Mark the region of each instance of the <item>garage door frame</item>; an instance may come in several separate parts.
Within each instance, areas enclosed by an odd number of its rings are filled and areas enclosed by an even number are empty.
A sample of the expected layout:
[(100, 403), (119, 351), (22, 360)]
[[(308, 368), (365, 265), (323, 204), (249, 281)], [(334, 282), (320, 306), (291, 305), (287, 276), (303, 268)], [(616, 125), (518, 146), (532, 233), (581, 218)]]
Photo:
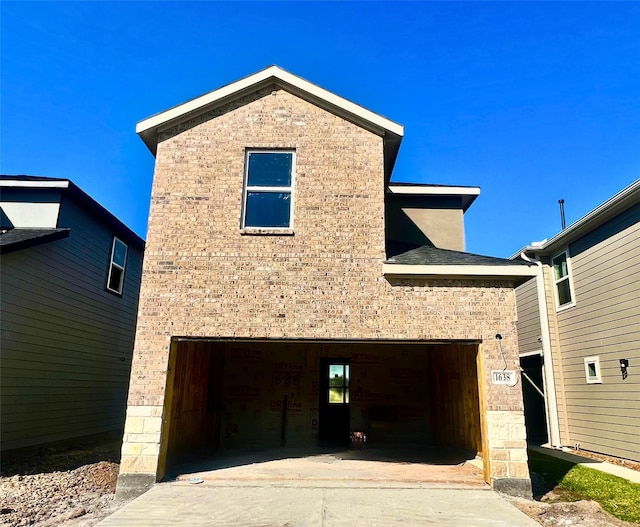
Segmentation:
[(476, 381), (478, 387), (480, 422), (480, 437), (482, 449), (478, 454), (483, 460), (483, 476), (486, 483), (491, 485), (487, 421), (487, 399), (484, 370), (484, 352), (482, 343), (475, 340), (471, 341), (429, 341), (381, 340), (361, 340), (289, 339), (252, 339), (193, 337), (173, 337), (171, 341), (167, 372), (158, 460), (155, 480), (160, 481), (166, 474), (171, 424), (175, 389), (174, 391), (177, 357), (180, 343), (192, 341), (217, 343), (222, 342), (281, 342), (285, 343), (300, 342), (327, 343), (361, 343), (424, 344), (436, 344), (440, 345), (453, 344), (475, 344), (476, 355), (477, 377)]

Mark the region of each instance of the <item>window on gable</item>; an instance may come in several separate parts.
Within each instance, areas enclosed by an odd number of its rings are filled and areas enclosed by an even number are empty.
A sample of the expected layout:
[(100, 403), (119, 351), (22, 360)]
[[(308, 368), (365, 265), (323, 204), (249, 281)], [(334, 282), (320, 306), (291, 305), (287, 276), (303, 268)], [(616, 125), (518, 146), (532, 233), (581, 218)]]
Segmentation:
[(114, 236), (112, 247), (107, 285), (107, 290), (118, 294), (122, 294), (123, 288), (128, 248), (127, 245)]
[(574, 300), (571, 283), (567, 250), (552, 259), (554, 281), (556, 290), (556, 299), (558, 308), (567, 307), (574, 304)]
[(586, 380), (587, 384), (601, 384), (602, 382), (600, 366), (599, 361), (599, 356), (594, 356), (590, 357), (585, 357), (584, 360)]
[(290, 229), (292, 225), (292, 192), (294, 165), (294, 151), (248, 151), (245, 165), (245, 179), (244, 206), (242, 228), (259, 228)]

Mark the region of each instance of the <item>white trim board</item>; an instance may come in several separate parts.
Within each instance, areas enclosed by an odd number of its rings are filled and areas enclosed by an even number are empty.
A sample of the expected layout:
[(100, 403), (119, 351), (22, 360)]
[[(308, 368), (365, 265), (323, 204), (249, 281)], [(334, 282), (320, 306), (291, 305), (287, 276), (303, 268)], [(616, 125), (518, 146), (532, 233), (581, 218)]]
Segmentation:
[(400, 264), (391, 264), (383, 263), (383, 274), (386, 275), (416, 276), (446, 278), (476, 278), (478, 277), (493, 278), (532, 277), (536, 276), (536, 268), (521, 266), (477, 265), (422, 265)]
[(533, 351), (521, 353), (519, 355), (520, 358), (524, 358), (534, 356), (543, 356), (543, 351), (541, 350), (535, 350), (537, 351)]
[(0, 179), (0, 187), (29, 188), (69, 188), (69, 180), (58, 180), (54, 181), (40, 180), (29, 180), (7, 179)]
[(439, 196), (480, 196), (480, 187), (437, 186), (421, 185), (413, 185), (407, 186), (390, 184), (387, 189), (387, 193), (392, 194), (410, 195)]
[(513, 260), (519, 257), (521, 253), (531, 254), (540, 253), (546, 254), (555, 251), (559, 247), (568, 245), (573, 241), (593, 230), (624, 210), (638, 202), (640, 198), (640, 179), (638, 179), (612, 197), (555, 235), (550, 239), (546, 239), (540, 242), (534, 242), (511, 255), (509, 259)]
[(403, 126), (350, 101), (286, 71), (279, 67), (274, 65), (208, 93), (142, 120), (136, 124), (136, 133), (141, 136), (149, 148), (154, 151), (151, 144), (159, 128), (176, 124), (181, 121), (191, 118), (246, 92), (257, 89), (272, 82), (282, 86), (320, 106), (330, 110), (340, 115), (347, 116), (380, 135), (385, 135), (385, 131), (400, 137), (404, 136), (404, 130)]

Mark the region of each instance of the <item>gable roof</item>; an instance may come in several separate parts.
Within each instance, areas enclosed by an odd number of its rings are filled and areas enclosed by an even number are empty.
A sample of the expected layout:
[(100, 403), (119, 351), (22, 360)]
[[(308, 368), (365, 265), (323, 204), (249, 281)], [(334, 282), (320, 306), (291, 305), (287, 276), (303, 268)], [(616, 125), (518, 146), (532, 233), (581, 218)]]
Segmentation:
[(536, 242), (524, 247), (512, 255), (509, 259), (518, 259), (523, 252), (529, 255), (536, 254), (548, 254), (556, 251), (588, 233), (634, 205), (640, 202), (640, 179), (638, 179), (560, 232), (555, 235), (550, 239)]
[[(99, 220), (112, 228), (114, 232), (126, 242), (140, 250), (144, 250), (145, 241), (99, 203), (68, 179), (38, 176), (22, 175), (2, 175), (0, 177), (0, 188), (43, 189), (59, 189), (63, 194), (68, 196)], [(6, 237), (12, 230), (0, 235), (9, 243), (12, 237)], [(17, 231), (11, 236), (22, 236)], [(62, 228), (56, 230), (66, 230)], [(28, 232), (23, 234), (28, 236)], [(52, 241), (48, 239), (44, 241)]]
[(386, 178), (388, 182), (396, 158), (404, 131), (403, 126), (289, 72), (277, 66), (273, 65), (260, 71), (147, 118), (137, 123), (136, 132), (155, 156), (159, 132), (214, 109), (269, 85), (274, 84), (291, 93), (315, 105), (354, 123), (384, 138), (385, 168)]

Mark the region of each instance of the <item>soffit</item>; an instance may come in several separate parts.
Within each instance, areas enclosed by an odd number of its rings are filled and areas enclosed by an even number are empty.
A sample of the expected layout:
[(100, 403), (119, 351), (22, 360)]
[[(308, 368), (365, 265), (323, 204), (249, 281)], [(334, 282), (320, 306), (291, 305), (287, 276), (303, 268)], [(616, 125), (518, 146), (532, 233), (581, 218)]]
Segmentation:
[(463, 212), (466, 212), (480, 194), (480, 187), (458, 186), (429, 184), (407, 183), (390, 183), (387, 189), (387, 194), (394, 195), (432, 197), (452, 197), (459, 198)]

